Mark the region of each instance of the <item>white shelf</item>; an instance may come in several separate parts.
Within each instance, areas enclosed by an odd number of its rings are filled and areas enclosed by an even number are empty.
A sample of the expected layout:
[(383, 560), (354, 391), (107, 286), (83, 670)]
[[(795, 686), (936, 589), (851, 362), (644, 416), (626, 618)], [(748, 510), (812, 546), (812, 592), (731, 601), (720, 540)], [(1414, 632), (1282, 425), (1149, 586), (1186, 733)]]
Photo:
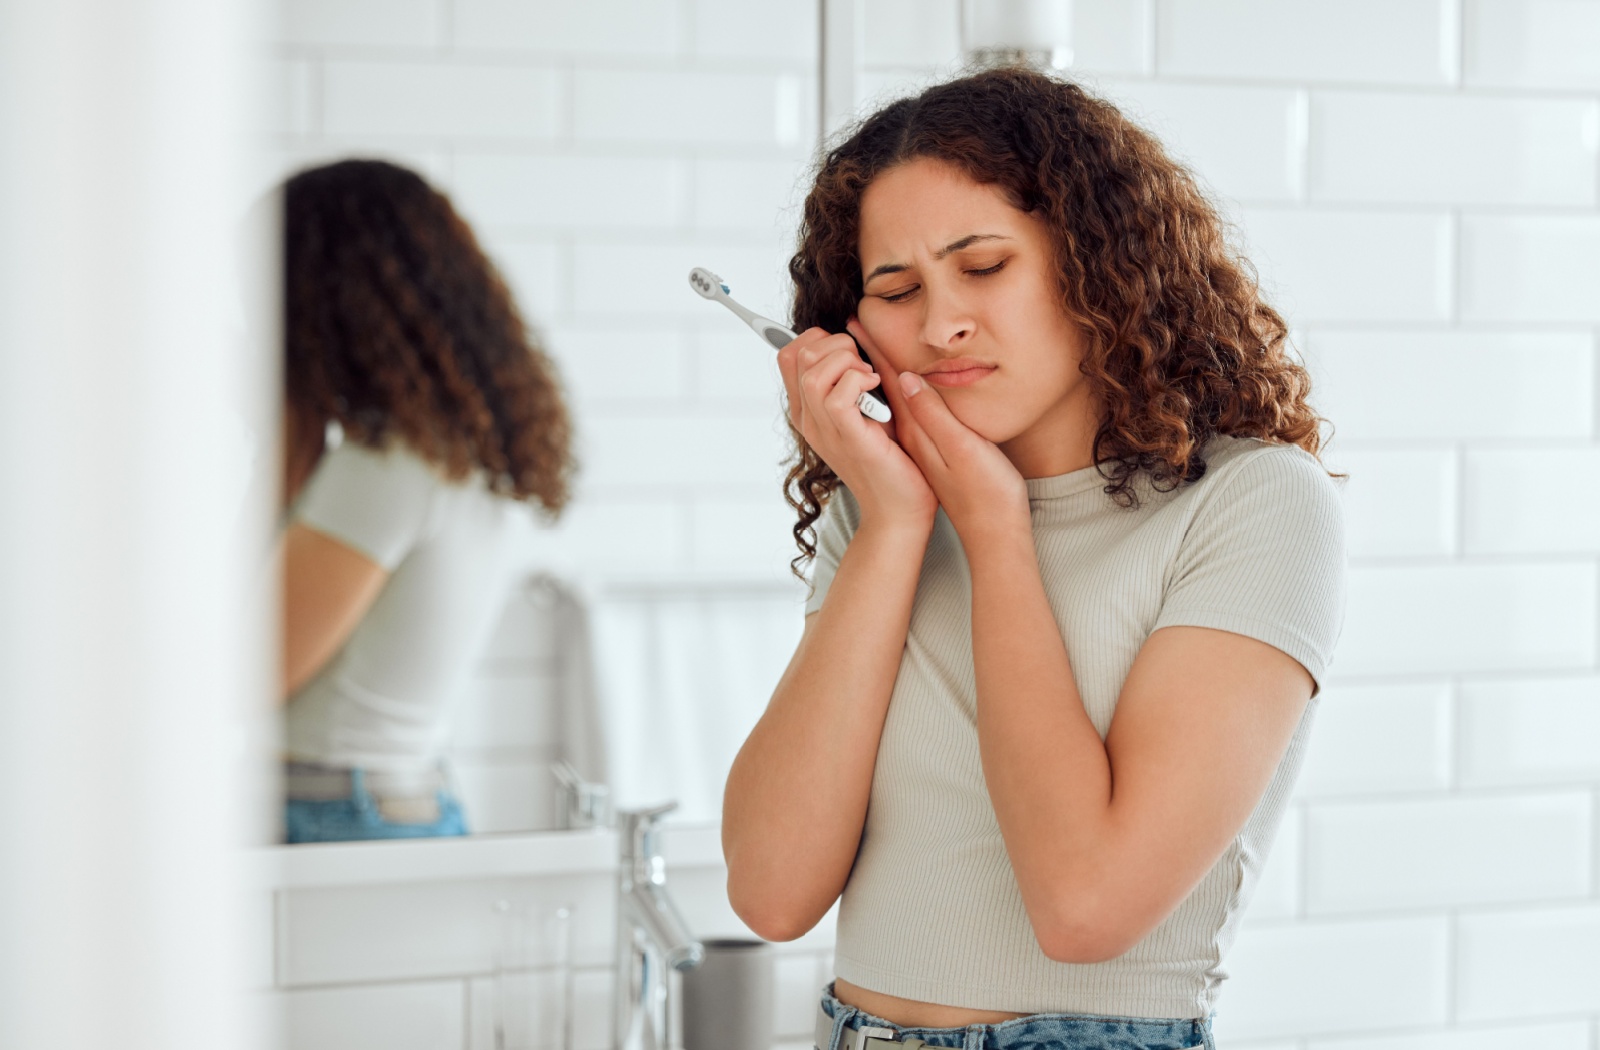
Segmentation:
[[(269, 889), (295, 889), (490, 878), (612, 873), (617, 867), (618, 837), (613, 828), (423, 839), (279, 846), (253, 851), (250, 860), (258, 886)], [(719, 828), (715, 825), (667, 825), (661, 843), (669, 867), (714, 867), (723, 864)]]

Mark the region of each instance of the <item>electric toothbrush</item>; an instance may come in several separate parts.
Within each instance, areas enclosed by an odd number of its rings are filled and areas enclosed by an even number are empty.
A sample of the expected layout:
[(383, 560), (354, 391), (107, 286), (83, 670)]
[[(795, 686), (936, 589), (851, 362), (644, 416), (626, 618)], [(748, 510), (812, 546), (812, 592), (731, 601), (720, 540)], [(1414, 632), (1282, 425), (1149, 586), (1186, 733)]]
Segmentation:
[[(796, 338), (796, 334), (786, 327), (750, 311), (732, 298), (728, 287), (718, 276), (703, 268), (696, 268), (690, 271), (689, 284), (704, 298), (721, 303), (742, 320), (759, 336), (775, 349), (780, 349)], [(891, 410), (876, 390), (862, 392), (857, 401), (857, 406), (861, 414), (879, 422), (888, 423), (892, 418)]]

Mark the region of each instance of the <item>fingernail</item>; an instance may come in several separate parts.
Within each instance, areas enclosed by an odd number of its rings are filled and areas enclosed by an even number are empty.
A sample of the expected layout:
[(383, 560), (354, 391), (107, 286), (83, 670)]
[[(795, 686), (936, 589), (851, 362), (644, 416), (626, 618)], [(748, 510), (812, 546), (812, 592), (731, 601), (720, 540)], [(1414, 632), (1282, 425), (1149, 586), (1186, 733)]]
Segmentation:
[(901, 372), (899, 376), (903, 392), (906, 397), (915, 397), (923, 388), (923, 382), (918, 374), (910, 372)]

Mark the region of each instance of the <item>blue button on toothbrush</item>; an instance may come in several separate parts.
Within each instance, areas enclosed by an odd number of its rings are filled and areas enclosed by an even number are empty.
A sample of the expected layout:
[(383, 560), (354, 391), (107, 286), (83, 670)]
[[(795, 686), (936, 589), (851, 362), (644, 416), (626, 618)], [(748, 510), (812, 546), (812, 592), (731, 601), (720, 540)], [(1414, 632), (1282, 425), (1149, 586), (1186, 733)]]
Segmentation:
[[(690, 271), (689, 284), (704, 298), (721, 303), (741, 319), (774, 349), (780, 349), (796, 338), (796, 334), (786, 327), (752, 312), (730, 297), (728, 286), (718, 276), (703, 268), (696, 268)], [(862, 415), (883, 423), (891, 422), (892, 414), (889, 407), (874, 391), (863, 392), (856, 402)]]

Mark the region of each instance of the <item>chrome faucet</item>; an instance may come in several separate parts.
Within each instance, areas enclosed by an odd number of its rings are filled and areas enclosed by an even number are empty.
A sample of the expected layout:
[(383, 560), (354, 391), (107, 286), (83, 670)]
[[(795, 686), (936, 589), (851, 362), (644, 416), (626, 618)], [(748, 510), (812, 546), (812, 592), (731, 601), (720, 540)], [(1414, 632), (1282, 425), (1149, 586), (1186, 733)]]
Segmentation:
[(552, 770), (561, 787), (561, 827), (567, 829), (586, 829), (610, 826), (612, 813), (608, 786), (584, 780), (575, 768), (564, 759), (553, 764)]
[(674, 1014), (668, 978), (669, 969), (683, 971), (697, 966), (704, 957), (704, 947), (692, 934), (666, 891), (664, 862), (659, 845), (659, 819), (676, 808), (675, 802), (652, 808), (619, 813), (620, 849), (617, 919), (616, 993), (614, 1019), (616, 1050), (668, 1050)]

